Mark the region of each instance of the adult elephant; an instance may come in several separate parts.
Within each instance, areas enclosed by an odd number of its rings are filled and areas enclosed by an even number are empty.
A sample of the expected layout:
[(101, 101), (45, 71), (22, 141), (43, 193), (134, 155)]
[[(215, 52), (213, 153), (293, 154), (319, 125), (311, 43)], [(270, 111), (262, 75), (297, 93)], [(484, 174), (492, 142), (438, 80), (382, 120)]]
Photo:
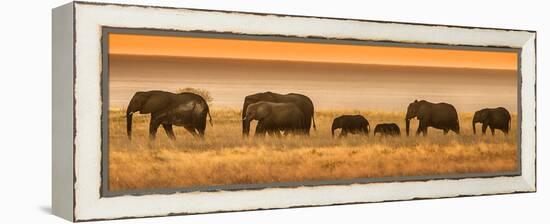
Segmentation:
[(249, 105), (262, 101), (268, 102), (279, 103), (293, 103), (300, 109), (303, 114), (305, 118), (305, 122), (302, 128), (307, 135), (309, 134), (312, 124), (314, 129), (316, 128), (314, 117), (314, 107), (313, 103), (310, 98), (304, 95), (295, 93), (284, 94), (280, 94), (271, 92), (265, 92), (261, 93), (258, 93), (246, 96), (244, 100), (242, 112), (242, 130), (243, 136), (248, 136), (250, 129), (249, 123), (246, 123), (244, 119), (247, 113), (247, 109)]
[(428, 127), (432, 127), (434, 128), (443, 130), (445, 135), (451, 130), (460, 135), (460, 130), (458, 116), (456, 109), (451, 104), (445, 103), (433, 103), (423, 100), (419, 101), (415, 100), (414, 102), (410, 103), (407, 109), (406, 118), (405, 117), (406, 125), (406, 132), (408, 137), (409, 135), (410, 120), (413, 118), (417, 118), (419, 121), (419, 125), (415, 135), (419, 135), (421, 133), (425, 136), (427, 135)]
[(508, 134), (511, 126), (511, 116), (508, 110), (502, 107), (497, 108), (486, 108), (475, 112), (474, 116), (472, 120), (472, 125), (474, 134), (476, 134), (476, 123), (482, 123), (482, 133), (485, 134), (487, 127), (489, 127), (493, 136), (495, 133), (495, 129), (500, 130), (506, 134)]
[(334, 119), (332, 124), (331, 131), (333, 138), (335, 129), (341, 129), (339, 137), (347, 136), (348, 133), (356, 134), (358, 133), (368, 135), (370, 129), (370, 125), (367, 119), (361, 115), (343, 115)]
[[(205, 100), (199, 95), (192, 93), (183, 93), (177, 94), (169, 92), (155, 90), (144, 92), (136, 92), (132, 98), (127, 108), (126, 114), (127, 126), (127, 134), (129, 139), (131, 139), (132, 133), (132, 118), (134, 113), (138, 112), (141, 114), (151, 114), (149, 126), (149, 133), (150, 139), (154, 139), (158, 128), (161, 124), (165, 130), (168, 137), (174, 140), (175, 138), (172, 125), (182, 126), (194, 136), (204, 137), (206, 125), (206, 117), (210, 115), (209, 108)], [(212, 125), (212, 120), (210, 116), (210, 124)]]
[(277, 103), (261, 101), (259, 102), (248, 105), (243, 121), (246, 126), (250, 126), (250, 122), (254, 120), (258, 121), (256, 132), (256, 136), (268, 134), (276, 136), (279, 136), (282, 130), (286, 135), (290, 133), (299, 134), (304, 134), (304, 129), (305, 117), (299, 107), (292, 103)]

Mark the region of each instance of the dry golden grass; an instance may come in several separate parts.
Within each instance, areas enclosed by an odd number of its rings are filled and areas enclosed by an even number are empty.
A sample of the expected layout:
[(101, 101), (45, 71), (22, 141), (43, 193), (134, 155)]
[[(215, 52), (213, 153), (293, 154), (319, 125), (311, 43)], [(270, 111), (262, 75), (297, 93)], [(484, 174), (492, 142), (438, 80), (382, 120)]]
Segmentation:
[[(281, 138), (254, 138), (242, 139), (241, 134), (240, 111), (235, 109), (212, 109), (214, 127), (207, 126), (205, 140), (192, 138), (183, 128), (175, 128), (177, 141), (170, 141), (160, 127), (156, 140), (149, 142), (147, 133), (149, 115), (134, 115), (133, 138), (130, 142), (126, 136), (126, 124), (123, 111), (114, 109), (110, 112), (109, 165), (110, 189), (114, 191), (121, 190), (168, 188), (238, 184), (252, 184), (296, 181), (329, 180), (378, 177), (431, 175), (513, 171), (517, 169), (517, 152), (516, 115), (513, 116), (512, 131), (507, 137), (498, 130), (496, 136), (473, 136), (471, 128), (472, 113), (460, 113), (461, 135), (450, 134), (445, 137), (440, 130), (429, 129), (429, 137), (405, 137), (404, 113), (364, 111), (317, 111), (316, 116), (317, 130), (311, 132), (311, 137), (289, 136)], [(352, 136), (345, 138), (331, 138), (330, 127), (333, 118), (341, 114), (362, 114), (370, 121), (372, 130), (377, 123), (388, 122), (395, 122), (402, 128), (402, 137), (387, 138), (377, 137)], [(413, 135), (418, 123), (413, 121), (411, 125)]]

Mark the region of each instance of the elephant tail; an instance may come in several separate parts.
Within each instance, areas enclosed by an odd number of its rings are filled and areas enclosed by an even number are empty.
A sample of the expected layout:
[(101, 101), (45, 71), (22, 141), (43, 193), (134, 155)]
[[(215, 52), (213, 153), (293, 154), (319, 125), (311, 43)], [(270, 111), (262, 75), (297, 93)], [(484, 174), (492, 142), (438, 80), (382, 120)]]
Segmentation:
[(315, 131), (316, 129), (316, 125), (314, 117), (314, 115), (312, 115), (312, 119), (311, 117), (313, 123), (313, 127)]
[(208, 115), (209, 119), (210, 126), (213, 127), (212, 119), (209, 107), (207, 103), (205, 102), (207, 101), (202, 102), (204, 103), (206, 110), (206, 114)]

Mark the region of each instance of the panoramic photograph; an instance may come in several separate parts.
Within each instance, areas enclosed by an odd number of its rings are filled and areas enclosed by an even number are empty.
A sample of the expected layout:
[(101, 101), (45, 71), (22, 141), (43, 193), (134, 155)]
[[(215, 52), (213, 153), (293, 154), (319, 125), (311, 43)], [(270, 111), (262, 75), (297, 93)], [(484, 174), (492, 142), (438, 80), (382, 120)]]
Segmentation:
[(388, 178), (427, 177), (452, 177), (458, 175), (485, 176), (517, 172), (519, 168), (518, 139), (518, 52), (494, 49), (412, 45), (361, 45), (348, 42), (310, 42), (297, 40), (178, 36), (110, 33), (108, 37), (108, 83), (108, 191), (114, 191), (199, 188), (294, 183), (320, 183)]

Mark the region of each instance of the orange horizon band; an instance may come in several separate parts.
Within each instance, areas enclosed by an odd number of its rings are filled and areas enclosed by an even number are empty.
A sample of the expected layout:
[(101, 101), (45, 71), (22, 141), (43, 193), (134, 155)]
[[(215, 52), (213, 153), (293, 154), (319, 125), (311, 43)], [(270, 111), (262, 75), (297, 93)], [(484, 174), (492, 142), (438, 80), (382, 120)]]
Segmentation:
[(293, 42), (249, 40), (222, 39), (187, 37), (178, 37), (126, 34), (109, 34), (109, 54), (169, 56), (244, 59), (298, 61), (317, 62), (346, 63), (366, 64), (399, 65), (441, 67), (477, 68), (517, 70), (517, 52), (501, 52), (474, 50), (437, 49), (423, 48), (353, 45)]

